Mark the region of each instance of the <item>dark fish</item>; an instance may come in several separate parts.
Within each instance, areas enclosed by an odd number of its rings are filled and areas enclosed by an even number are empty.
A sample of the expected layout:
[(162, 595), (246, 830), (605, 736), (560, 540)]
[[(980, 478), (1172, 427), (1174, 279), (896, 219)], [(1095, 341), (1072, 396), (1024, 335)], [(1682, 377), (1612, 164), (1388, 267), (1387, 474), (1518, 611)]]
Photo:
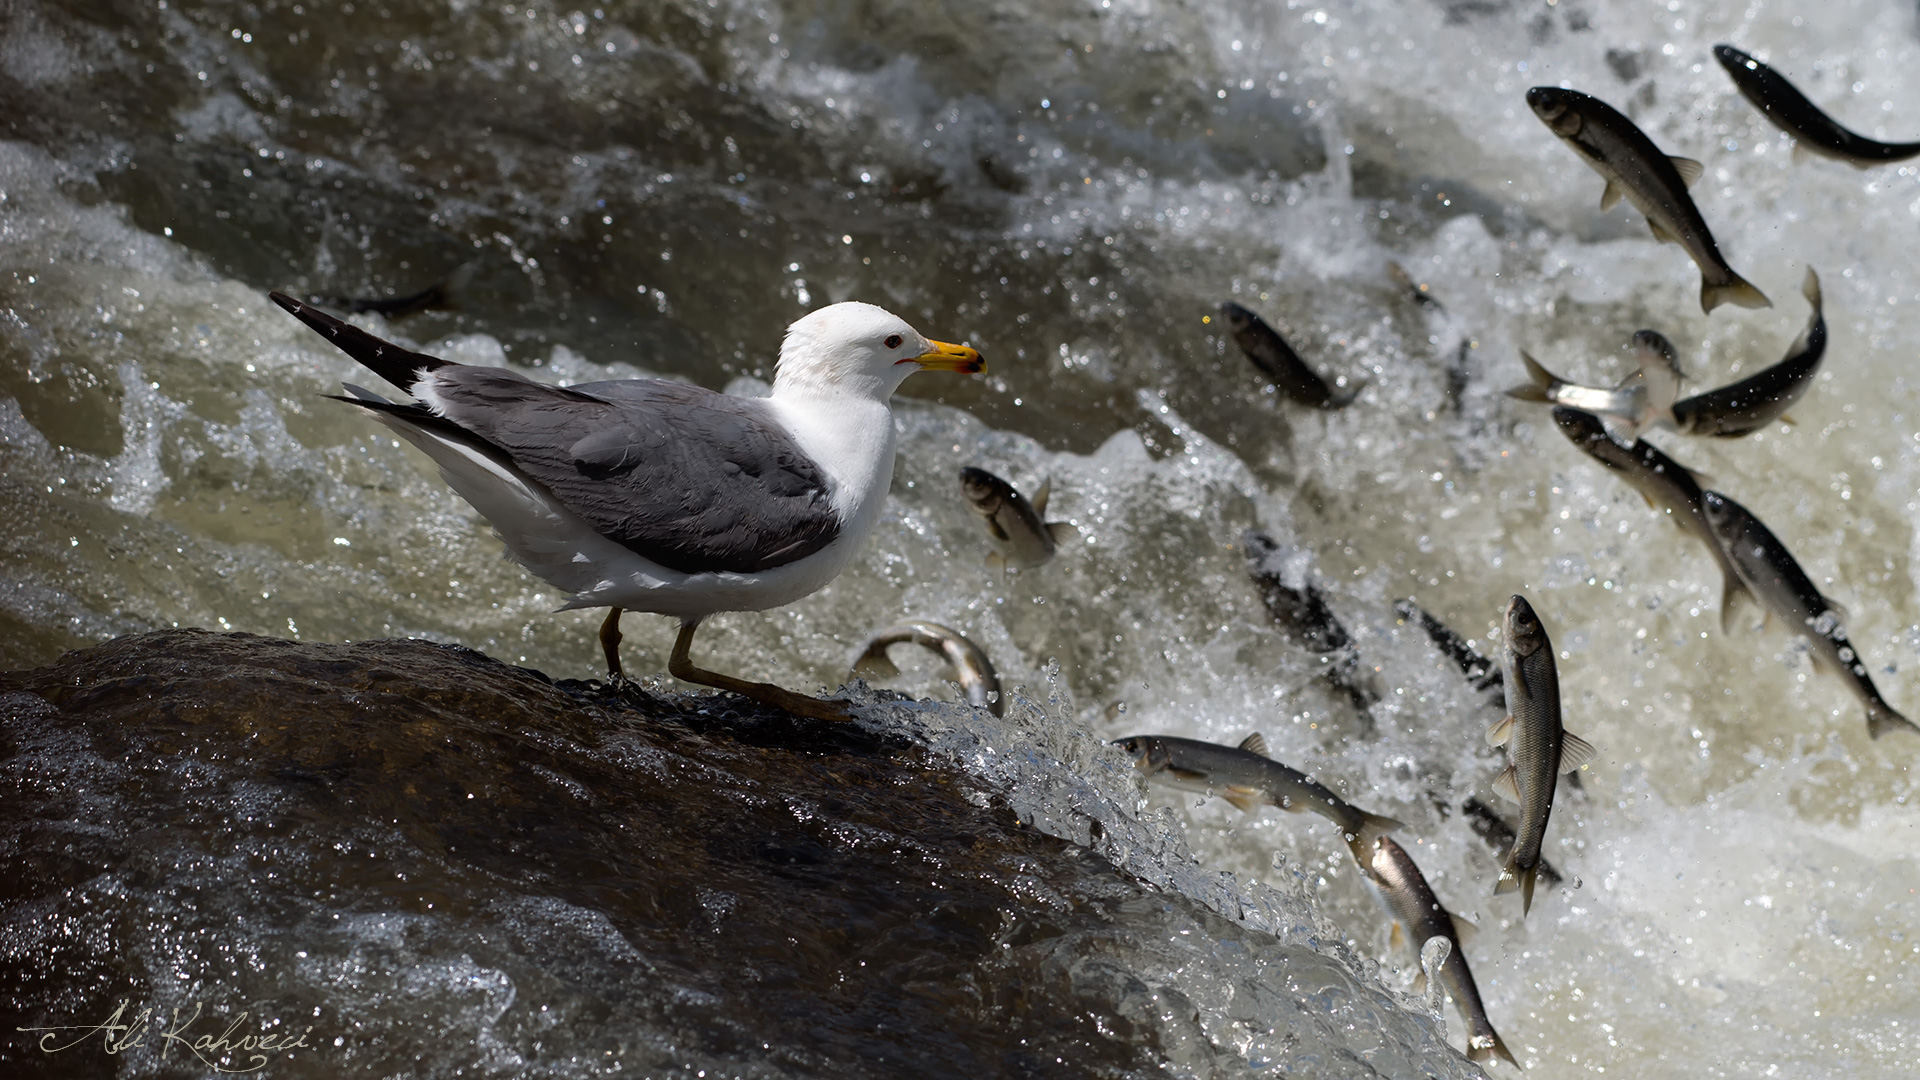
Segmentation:
[[(1510, 850), (1517, 837), (1517, 833), (1507, 818), (1475, 796), (1470, 796), (1460, 808), (1471, 830), (1497, 851), (1503, 853)], [(1557, 887), (1564, 882), (1563, 875), (1543, 857), (1538, 864), (1538, 875), (1551, 887)]]
[(1433, 644), (1457, 666), (1476, 688), (1482, 690), (1500, 685), (1502, 675), (1497, 665), (1490, 659), (1479, 653), (1466, 638), (1409, 599), (1396, 602), (1395, 610), (1405, 618), (1418, 622)]
[(912, 620), (882, 629), (871, 638), (865, 651), (853, 665), (854, 672), (887, 679), (900, 671), (887, 656), (887, 649), (894, 644), (909, 643), (921, 646), (942, 656), (951, 667), (954, 678), (960, 685), (970, 706), (989, 709), (995, 716), (1004, 716), (1005, 704), (996, 671), (984, 651), (956, 630), (930, 621)]
[(1272, 805), (1294, 813), (1312, 811), (1338, 825), (1357, 862), (1365, 869), (1375, 841), (1387, 832), (1404, 827), (1399, 821), (1359, 810), (1310, 777), (1269, 757), (1264, 738), (1256, 731), (1237, 748), (1174, 736), (1140, 735), (1114, 740), (1132, 757), (1136, 768), (1153, 780), (1223, 798), (1246, 812), (1260, 805)]
[(1813, 309), (1807, 325), (1782, 361), (1742, 381), (1676, 402), (1671, 409), (1675, 430), (1687, 435), (1738, 437), (1754, 432), (1781, 415), (1810, 388), (1822, 362), (1827, 340), (1818, 275), (1809, 267), (1802, 289)]
[(1593, 759), (1595, 748), (1563, 728), (1556, 665), (1549, 636), (1524, 596), (1512, 595), (1505, 614), (1502, 654), (1508, 715), (1487, 731), (1490, 745), (1508, 745), (1510, 763), (1492, 784), (1495, 790), (1519, 803), (1521, 816), (1516, 838), (1495, 891), (1497, 896), (1518, 889), (1523, 893), (1523, 918), (1530, 905), (1558, 777)]
[(1703, 171), (1699, 161), (1665, 156), (1628, 118), (1598, 99), (1577, 91), (1552, 87), (1534, 87), (1527, 92), (1527, 102), (1539, 118), (1606, 181), (1600, 207), (1608, 210), (1624, 197), (1645, 216), (1656, 240), (1681, 244), (1702, 274), (1701, 306), (1708, 313), (1724, 302), (1751, 308), (1771, 307), (1765, 295), (1730, 269), (1687, 190)]
[(1343, 393), (1338, 393), (1318, 375), (1312, 371), (1276, 331), (1250, 310), (1231, 301), (1221, 306), (1222, 314), (1236, 343), (1256, 366), (1270, 379), (1280, 392), (1298, 402), (1327, 409), (1341, 409), (1352, 403), (1367, 384), (1364, 379)]
[(1389, 275), (1405, 294), (1422, 307), (1429, 310), (1443, 311), (1444, 307), (1432, 294), (1427, 282), (1416, 282), (1400, 263), (1393, 261), (1387, 261), (1386, 266)]
[(309, 303), (343, 309), (351, 313), (376, 313), (393, 319), (421, 311), (450, 306), (473, 278), (475, 263), (468, 262), (455, 269), (447, 278), (416, 293), (400, 297), (372, 298), (310, 297)]
[(1678, 526), (1704, 543), (1719, 565), (1723, 576), (1721, 622), (1723, 633), (1730, 628), (1735, 600), (1748, 592), (1742, 577), (1711, 529), (1702, 509), (1702, 492), (1693, 473), (1644, 440), (1637, 440), (1630, 446), (1622, 445), (1608, 433), (1603, 422), (1593, 414), (1558, 406), (1552, 411), (1557, 426), (1576, 447), (1619, 475), (1640, 492), (1649, 506), (1670, 516)]
[(1714, 46), (1714, 54), (1744, 96), (1779, 128), (1795, 138), (1795, 154), (1814, 153), (1863, 168), (1873, 165), (1905, 160), (1920, 154), (1920, 142), (1889, 144), (1865, 138), (1839, 125), (1796, 89), (1786, 78), (1739, 49), (1724, 44)]
[[(1404, 925), (1406, 940), (1418, 958), (1426, 942), (1435, 936), (1444, 938), (1452, 945), (1447, 958), (1440, 966), (1440, 976), (1468, 1024), (1468, 1057), (1475, 1062), (1497, 1057), (1521, 1068), (1490, 1022), (1465, 957), (1461, 941), (1473, 934), (1475, 928), (1444, 909), (1412, 858), (1389, 836), (1382, 836), (1362, 865), (1396, 919), (1396, 932)], [(1416, 986), (1424, 986), (1424, 971)]]
[(1865, 707), (1870, 737), (1877, 739), (1894, 729), (1920, 732), (1920, 728), (1885, 703), (1844, 631), (1844, 610), (1823, 595), (1773, 533), (1743, 506), (1714, 491), (1703, 494), (1703, 509), (1708, 522), (1752, 591), (1768, 610), (1781, 616), (1791, 630), (1808, 638), (1816, 660), (1847, 676), (1849, 687)]
[(1374, 722), (1370, 711), (1379, 698), (1371, 686), (1350, 635), (1331, 610), (1321, 590), (1311, 580), (1303, 577), (1298, 586), (1289, 583), (1284, 566), (1286, 554), (1270, 536), (1251, 530), (1242, 537), (1252, 579), (1276, 624), (1299, 646), (1321, 655), (1323, 678), (1348, 697), (1364, 727), (1370, 731)]
[(1009, 565), (1024, 568), (1041, 566), (1055, 555), (1059, 544), (1077, 535), (1077, 527), (1065, 522), (1046, 523), (1043, 518), (1050, 493), (1050, 479), (1043, 483), (1031, 503), (1005, 480), (980, 468), (966, 467), (959, 471), (961, 490), (969, 505), (983, 520), (997, 550), (989, 555), (989, 562), (1003, 569)]

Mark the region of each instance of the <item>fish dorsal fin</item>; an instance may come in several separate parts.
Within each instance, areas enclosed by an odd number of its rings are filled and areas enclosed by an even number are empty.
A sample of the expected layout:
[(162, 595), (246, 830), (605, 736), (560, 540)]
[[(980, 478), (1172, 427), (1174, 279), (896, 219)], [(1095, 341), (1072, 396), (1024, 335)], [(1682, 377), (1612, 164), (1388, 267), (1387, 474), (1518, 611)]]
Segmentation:
[(1252, 789), (1234, 785), (1230, 785), (1217, 790), (1218, 795), (1243, 812), (1252, 812), (1258, 806), (1260, 801), (1258, 792)]
[(1820, 312), (1822, 308), (1822, 296), (1820, 284), (1817, 274), (1812, 267), (1808, 267), (1803, 283), (1802, 293), (1816, 312)]
[(1488, 728), (1486, 735), (1489, 745), (1498, 747), (1505, 744), (1511, 736), (1515, 721), (1512, 716), (1508, 715)]
[(1610, 210), (1622, 200), (1623, 192), (1620, 186), (1609, 180), (1606, 184), (1600, 199), (1600, 207), (1602, 211)]
[(1051, 478), (1049, 476), (1042, 484), (1030, 502), (1037, 516), (1044, 516), (1050, 493)]
[(1699, 161), (1683, 157), (1673, 156), (1668, 159), (1682, 179), (1684, 185), (1689, 189), (1695, 185), (1703, 173), (1703, 166)]
[(1240, 749), (1264, 758), (1269, 756), (1268, 746), (1261, 732), (1253, 732), (1238, 745)]
[(1449, 913), (1449, 918), (1456, 938), (1463, 944), (1473, 939), (1477, 934), (1478, 929), (1475, 924), (1464, 919), (1458, 915)]
[(1492, 782), (1492, 787), (1495, 792), (1516, 803), (1520, 802), (1517, 780), (1517, 768), (1510, 763)]
[(1571, 772), (1594, 759), (1597, 753), (1596, 749), (1584, 739), (1570, 732), (1563, 732), (1561, 753), (1558, 772), (1565, 773)]
[(1850, 613), (1844, 605), (1830, 598), (1823, 596), (1821, 600), (1827, 611), (1843, 624), (1850, 620)]
[(1656, 221), (1648, 218), (1648, 224), (1652, 235), (1659, 243), (1679, 243), (1678, 239), (1666, 230)]
[(1811, 151), (1807, 149), (1803, 141), (1796, 137), (1791, 154), (1791, 160), (1796, 165), (1801, 165), (1813, 156)]
[(1008, 572), (1009, 564), (1005, 557), (1000, 552), (990, 552), (986, 557), (986, 564), (990, 573), (1004, 578)]
[(1045, 525), (1051, 538), (1057, 546), (1077, 538), (1079, 534), (1078, 526), (1065, 522), (1055, 522)]
[(1797, 421), (1789, 415), (1784, 413), (1777, 419), (1784, 424), (1791, 426), (1797, 426)]

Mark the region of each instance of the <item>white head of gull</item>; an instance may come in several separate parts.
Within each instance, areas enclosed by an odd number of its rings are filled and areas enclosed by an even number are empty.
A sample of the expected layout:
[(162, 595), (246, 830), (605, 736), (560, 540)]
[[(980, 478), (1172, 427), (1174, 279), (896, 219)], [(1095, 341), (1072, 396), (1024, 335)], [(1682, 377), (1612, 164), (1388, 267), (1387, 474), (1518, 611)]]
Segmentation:
[(732, 397), (684, 384), (645, 378), (553, 387), (507, 369), (464, 365), (401, 348), (277, 292), (272, 299), (415, 400), (398, 403), (349, 383), (344, 400), (364, 408), (435, 461), (444, 479), (494, 526), (514, 560), (571, 596), (564, 608), (609, 607), (600, 636), (611, 676), (621, 679), (619, 618), (626, 609), (667, 614), (682, 622), (668, 670), (681, 679), (733, 691), (801, 715), (844, 720), (846, 706), (700, 669), (689, 660), (691, 638), (701, 620), (715, 612), (761, 610), (787, 604), (816, 591), (840, 573), (876, 522), (891, 481), (894, 453), (890, 395), (915, 370), (978, 372), (985, 366), (973, 348), (929, 340), (884, 308), (853, 302), (830, 305), (793, 322), (784, 338), (772, 392), (766, 399)]

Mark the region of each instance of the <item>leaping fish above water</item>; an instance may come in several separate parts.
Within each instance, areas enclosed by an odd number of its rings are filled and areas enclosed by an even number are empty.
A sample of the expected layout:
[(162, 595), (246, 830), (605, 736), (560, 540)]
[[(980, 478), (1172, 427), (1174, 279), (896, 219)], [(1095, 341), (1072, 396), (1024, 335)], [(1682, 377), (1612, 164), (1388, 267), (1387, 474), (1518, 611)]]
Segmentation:
[[(1396, 920), (1396, 933), (1404, 925), (1405, 935), (1417, 957), (1427, 941), (1436, 936), (1446, 938), (1452, 946), (1447, 959), (1440, 966), (1440, 976), (1468, 1024), (1468, 1058), (1474, 1061), (1484, 1061), (1497, 1056), (1515, 1067), (1521, 1067), (1504, 1044), (1488, 1017), (1463, 952), (1462, 941), (1472, 936), (1476, 928), (1443, 908), (1415, 862), (1390, 836), (1382, 836), (1362, 865)], [(1425, 982), (1424, 971), (1415, 989)]]
[(989, 565), (1003, 571), (1007, 566), (1032, 569), (1052, 559), (1059, 545), (1078, 535), (1077, 526), (1064, 522), (1047, 523), (1043, 519), (1050, 493), (1050, 479), (1044, 481), (1031, 503), (1009, 483), (991, 473), (973, 466), (960, 469), (960, 481), (962, 492), (972, 510), (982, 518), (997, 548), (988, 558)]
[(1815, 659), (1846, 676), (1849, 688), (1865, 707), (1870, 737), (1877, 739), (1892, 730), (1920, 731), (1919, 727), (1888, 705), (1868, 676), (1865, 665), (1850, 642), (1843, 624), (1844, 610), (1823, 595), (1773, 533), (1743, 506), (1714, 491), (1703, 493), (1704, 515), (1749, 587), (1769, 611), (1780, 615), (1791, 630), (1809, 638)]
[(1171, 736), (1138, 735), (1115, 740), (1134, 760), (1135, 767), (1149, 778), (1180, 788), (1222, 797), (1245, 812), (1261, 805), (1273, 805), (1294, 813), (1313, 811), (1338, 825), (1357, 862), (1365, 869), (1375, 840), (1390, 831), (1404, 827), (1399, 821), (1359, 810), (1310, 777), (1268, 757), (1264, 739), (1257, 731), (1236, 747)]
[(1558, 776), (1592, 760), (1595, 748), (1563, 727), (1556, 665), (1549, 636), (1523, 595), (1512, 595), (1505, 613), (1502, 656), (1508, 715), (1488, 730), (1488, 743), (1508, 746), (1510, 763), (1492, 784), (1496, 791), (1521, 804), (1517, 836), (1495, 890), (1496, 895), (1521, 890), (1524, 916), (1529, 911)]
[(1597, 415), (1574, 409), (1557, 406), (1552, 413), (1557, 426), (1575, 446), (1620, 476), (1641, 493), (1649, 507), (1665, 512), (1681, 529), (1702, 541), (1719, 565), (1723, 579), (1721, 622), (1723, 633), (1730, 629), (1735, 600), (1748, 593), (1744, 580), (1712, 530), (1702, 509), (1702, 491), (1693, 473), (1644, 440), (1635, 440), (1629, 447), (1613, 439)]
[(1858, 135), (1830, 118), (1779, 73), (1741, 50), (1725, 44), (1714, 46), (1714, 54), (1744, 97), (1795, 140), (1794, 152), (1796, 159), (1810, 152), (1862, 167), (1905, 160), (1920, 154), (1920, 142), (1887, 144)]
[(1624, 197), (1645, 216), (1656, 240), (1680, 244), (1700, 269), (1702, 280), (1700, 299), (1703, 310), (1709, 313), (1725, 302), (1751, 308), (1771, 307), (1764, 294), (1732, 270), (1719, 251), (1711, 233), (1688, 192), (1704, 168), (1695, 160), (1664, 155), (1628, 118), (1598, 99), (1574, 90), (1551, 87), (1534, 87), (1526, 93), (1527, 102), (1539, 118), (1606, 180), (1600, 207), (1608, 210)]
[(1302, 575), (1297, 586), (1290, 581), (1292, 575), (1286, 572), (1286, 554), (1273, 538), (1252, 529), (1242, 537), (1250, 575), (1274, 621), (1299, 646), (1320, 653), (1323, 677), (1349, 699), (1365, 734), (1371, 732), (1374, 722), (1371, 708), (1379, 700), (1350, 635), (1326, 602), (1325, 595), (1309, 576)]
[(1818, 275), (1809, 267), (1803, 283), (1803, 293), (1813, 308), (1809, 321), (1782, 361), (1744, 380), (1673, 403), (1668, 420), (1682, 435), (1736, 437), (1751, 433), (1779, 417), (1809, 389), (1820, 367), (1828, 339)]
[(893, 644), (905, 643), (919, 645), (942, 656), (950, 665), (954, 680), (959, 683), (969, 705), (987, 708), (996, 716), (1004, 716), (1005, 704), (996, 671), (984, 651), (956, 630), (931, 621), (911, 620), (882, 629), (870, 639), (865, 651), (852, 666), (853, 672), (886, 679), (900, 673), (886, 653)]
[(1352, 403), (1366, 386), (1366, 381), (1362, 380), (1343, 392), (1337, 391), (1310, 368), (1275, 330), (1250, 310), (1236, 303), (1227, 302), (1221, 305), (1222, 315), (1235, 342), (1259, 370), (1269, 378), (1280, 392), (1300, 403), (1331, 410), (1343, 408)]
[(1634, 334), (1632, 343), (1639, 366), (1611, 390), (1574, 384), (1547, 370), (1523, 349), (1520, 354), (1531, 381), (1509, 389), (1506, 394), (1517, 399), (1561, 405), (1608, 417), (1620, 427), (1625, 438), (1631, 439), (1650, 426), (1671, 426), (1679, 386), (1684, 375), (1673, 346), (1662, 334), (1644, 329)]

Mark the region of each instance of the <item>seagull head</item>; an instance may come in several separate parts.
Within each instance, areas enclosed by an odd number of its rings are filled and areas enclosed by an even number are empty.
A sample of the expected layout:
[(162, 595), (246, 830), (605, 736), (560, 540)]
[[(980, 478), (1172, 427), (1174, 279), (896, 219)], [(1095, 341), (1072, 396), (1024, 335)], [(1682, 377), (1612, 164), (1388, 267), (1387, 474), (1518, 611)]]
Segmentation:
[(798, 392), (861, 396), (886, 401), (904, 379), (917, 370), (934, 370), (969, 373), (986, 371), (980, 353), (971, 347), (929, 340), (897, 316), (877, 306), (859, 302), (841, 302), (814, 311), (789, 325), (781, 350), (774, 383), (775, 395)]

